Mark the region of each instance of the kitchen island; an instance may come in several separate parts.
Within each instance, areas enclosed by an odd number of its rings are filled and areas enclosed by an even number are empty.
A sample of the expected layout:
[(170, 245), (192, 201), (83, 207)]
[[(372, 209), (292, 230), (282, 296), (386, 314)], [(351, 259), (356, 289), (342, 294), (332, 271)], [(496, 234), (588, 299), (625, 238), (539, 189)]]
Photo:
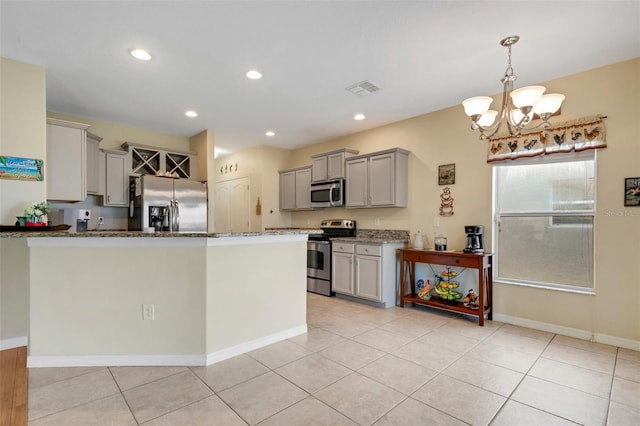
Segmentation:
[(114, 365), (208, 365), (257, 348), (306, 332), (306, 244), (308, 231), (278, 231), (236, 234), (179, 234), (105, 231), (84, 233), (36, 232), (0, 233), (3, 253), (14, 253), (3, 257), (2, 268), (11, 267), (10, 279), (28, 287), (28, 367)]

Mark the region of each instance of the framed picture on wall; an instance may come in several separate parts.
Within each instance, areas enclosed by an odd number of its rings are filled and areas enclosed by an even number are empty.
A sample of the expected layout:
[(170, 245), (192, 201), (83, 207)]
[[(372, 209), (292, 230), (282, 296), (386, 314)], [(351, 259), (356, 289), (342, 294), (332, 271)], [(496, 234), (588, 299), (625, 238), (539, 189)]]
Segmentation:
[(4, 156), (0, 156), (0, 178), (5, 179), (35, 181), (43, 181), (43, 160), (17, 157)]
[(625, 193), (624, 206), (627, 207), (636, 206), (640, 206), (640, 177), (636, 177), (632, 178), (625, 178)]
[(439, 165), (438, 177), (439, 185), (448, 185), (455, 184), (455, 164), (449, 164), (445, 165)]

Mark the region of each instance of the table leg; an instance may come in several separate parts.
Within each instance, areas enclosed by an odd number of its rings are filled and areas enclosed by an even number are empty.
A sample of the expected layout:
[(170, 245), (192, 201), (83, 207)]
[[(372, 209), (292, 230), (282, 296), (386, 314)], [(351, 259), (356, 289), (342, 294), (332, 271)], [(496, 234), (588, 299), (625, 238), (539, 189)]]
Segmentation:
[(486, 287), (484, 271), (484, 268), (480, 267), (478, 271), (479, 285), (479, 294), (478, 317), (478, 322), (479, 326), (484, 326), (484, 319), (485, 301), (486, 293), (485, 295)]
[(399, 305), (400, 307), (404, 307), (404, 300), (406, 291), (405, 290), (406, 263), (405, 263), (403, 255), (401, 251), (400, 256), (400, 276), (399, 301)]

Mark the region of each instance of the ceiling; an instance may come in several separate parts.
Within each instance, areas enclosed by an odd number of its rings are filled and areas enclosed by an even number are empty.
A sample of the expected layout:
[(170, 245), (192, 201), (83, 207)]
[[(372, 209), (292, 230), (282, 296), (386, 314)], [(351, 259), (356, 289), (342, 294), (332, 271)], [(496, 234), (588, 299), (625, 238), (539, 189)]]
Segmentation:
[[(499, 40), (515, 33), (522, 38), (513, 48), (513, 68), (518, 76), (517, 87), (540, 82), (640, 56), (640, 2), (591, 1), (543, 2), (509, 1), (297, 1), (0, 1), (0, 54), (4, 57), (46, 67), (47, 110), (188, 137), (208, 128), (214, 130), (216, 147), (227, 153), (262, 144), (286, 148), (301, 147), (459, 104), (466, 96), (498, 94), (506, 66), (507, 50), (499, 45)], [(357, 96), (344, 89), (366, 79), (382, 89), (368, 96)], [(133, 48), (146, 48), (154, 58), (143, 63), (128, 55)], [(261, 80), (248, 80), (244, 73), (253, 68), (264, 74)], [(183, 116), (188, 108), (200, 113), (195, 119)], [(353, 121), (354, 113), (366, 114), (366, 120)], [(277, 134), (269, 139), (264, 133), (271, 129)]]

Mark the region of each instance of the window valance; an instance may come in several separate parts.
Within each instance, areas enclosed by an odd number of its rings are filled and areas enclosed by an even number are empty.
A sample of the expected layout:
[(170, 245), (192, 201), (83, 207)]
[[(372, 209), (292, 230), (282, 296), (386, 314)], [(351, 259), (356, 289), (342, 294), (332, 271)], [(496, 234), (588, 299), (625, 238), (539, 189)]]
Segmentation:
[(592, 116), (555, 124), (547, 129), (522, 135), (518, 137), (506, 136), (501, 136), (490, 139), (488, 145), (487, 162), (511, 160), (523, 157), (532, 157), (545, 154), (561, 153), (606, 147), (606, 131), (602, 116)]

